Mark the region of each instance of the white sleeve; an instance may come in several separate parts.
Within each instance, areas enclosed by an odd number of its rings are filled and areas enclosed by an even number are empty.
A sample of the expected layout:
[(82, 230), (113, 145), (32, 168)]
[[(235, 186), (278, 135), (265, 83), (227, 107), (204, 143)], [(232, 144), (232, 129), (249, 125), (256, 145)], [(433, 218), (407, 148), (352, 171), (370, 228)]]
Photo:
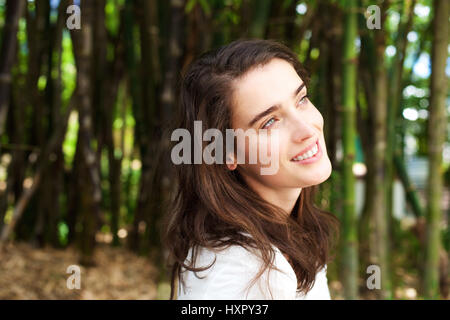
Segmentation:
[(266, 269), (259, 279), (251, 286), (250, 285), (255, 276), (259, 273), (262, 263), (262, 259), (256, 255), (239, 246), (229, 247), (224, 253), (218, 253), (216, 262), (217, 264), (214, 272), (204, 293), (204, 299), (226, 300), (231, 299), (241, 300), (242, 299), (258, 300), (277, 299), (295, 299), (296, 285), (296, 281), (289, 272), (284, 263), (277, 252), (275, 259), (275, 266), (281, 270)]

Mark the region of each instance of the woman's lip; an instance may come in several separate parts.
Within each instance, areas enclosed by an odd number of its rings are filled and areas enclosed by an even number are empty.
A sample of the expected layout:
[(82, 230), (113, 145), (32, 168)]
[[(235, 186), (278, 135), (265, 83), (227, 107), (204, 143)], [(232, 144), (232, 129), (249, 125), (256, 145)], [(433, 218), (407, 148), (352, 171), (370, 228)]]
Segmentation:
[(297, 157), (312, 149), (314, 146), (314, 145), (318, 144), (318, 139), (308, 147), (303, 150), (293, 157), (290, 159), (292, 160)]
[(297, 163), (296, 164), (304, 165), (313, 163), (321, 159), (322, 155), (322, 151), (319, 143), (317, 143), (318, 150), (316, 154), (313, 156), (309, 158), (302, 160), (297, 161), (293, 160), (290, 161)]

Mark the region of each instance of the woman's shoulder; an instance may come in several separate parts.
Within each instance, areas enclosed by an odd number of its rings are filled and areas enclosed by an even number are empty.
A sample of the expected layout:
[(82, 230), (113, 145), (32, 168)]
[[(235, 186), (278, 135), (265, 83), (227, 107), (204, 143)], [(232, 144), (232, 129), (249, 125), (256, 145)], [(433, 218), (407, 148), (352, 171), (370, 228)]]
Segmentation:
[[(244, 246), (235, 244), (221, 246), (223, 247), (209, 247), (197, 246), (194, 248), (190, 248), (188, 254), (186, 261), (190, 262), (193, 258), (194, 253), (196, 260), (195, 267), (203, 267), (206, 265), (212, 264), (218, 266), (232, 262), (239, 262), (245, 261), (245, 266), (252, 265), (260, 263), (260, 255), (257, 249), (252, 248), (248, 246)], [(241, 232), (241, 234), (247, 237), (252, 237), (247, 233)], [(221, 240), (228, 240), (228, 238), (224, 238)]]
[[(197, 272), (196, 275), (188, 271), (183, 274), (186, 285), (187, 294), (180, 293), (179, 299), (269, 299), (272, 298), (278, 299), (290, 299), (295, 297), (296, 281), (295, 274), (289, 264), (278, 249), (274, 247), (275, 255), (274, 266), (276, 269), (266, 269), (258, 279), (252, 284), (251, 282), (257, 275), (260, 271), (263, 265), (263, 261), (259, 252), (255, 249), (238, 245), (231, 245), (225, 248), (215, 249), (200, 247), (196, 249), (196, 254), (195, 268), (212, 266), (204, 271)], [(190, 250), (188, 257), (192, 258), (193, 250)]]
[[(212, 265), (211, 270), (217, 271), (222, 268), (228, 268), (230, 265), (241, 268), (243, 271), (249, 269), (254, 270), (255, 267), (261, 267), (263, 264), (263, 260), (261, 252), (257, 249), (252, 247), (233, 244), (228, 246), (219, 248), (214, 248), (196, 247), (196, 259), (195, 268)], [(288, 274), (289, 277), (295, 278), (295, 274), (286, 258), (276, 246), (272, 246), (274, 256), (273, 265), (272, 267)], [(187, 261), (191, 261), (193, 253), (192, 247), (189, 251)]]
[(198, 272), (199, 276), (205, 276), (212, 273), (224, 272), (221, 270), (226, 268), (230, 271), (230, 268), (236, 269), (239, 268), (243, 271), (254, 268), (262, 263), (262, 259), (256, 250), (252, 248), (244, 247), (240, 245), (228, 245), (230, 246), (219, 248), (213, 248), (199, 247), (190, 249), (186, 260), (189, 264), (192, 260), (195, 251), (195, 268), (203, 268), (208, 266), (212, 266), (204, 271)]

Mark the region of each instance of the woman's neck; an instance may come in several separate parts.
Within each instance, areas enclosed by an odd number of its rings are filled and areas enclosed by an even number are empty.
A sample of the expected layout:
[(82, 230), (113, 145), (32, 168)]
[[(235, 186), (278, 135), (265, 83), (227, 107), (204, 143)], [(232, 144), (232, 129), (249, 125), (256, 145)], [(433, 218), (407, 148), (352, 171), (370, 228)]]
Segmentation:
[(250, 178), (245, 178), (247, 184), (265, 200), (272, 204), (277, 206), (284, 210), (286, 214), (290, 215), (300, 195), (302, 188), (287, 188), (277, 189), (271, 188), (256, 181)]

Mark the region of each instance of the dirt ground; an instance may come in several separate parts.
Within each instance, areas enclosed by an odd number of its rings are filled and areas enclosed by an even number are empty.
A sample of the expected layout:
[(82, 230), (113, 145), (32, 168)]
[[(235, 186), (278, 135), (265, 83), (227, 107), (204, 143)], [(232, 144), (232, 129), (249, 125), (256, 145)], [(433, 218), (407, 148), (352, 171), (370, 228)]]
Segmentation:
[(96, 248), (94, 258), (96, 266), (87, 268), (80, 266), (80, 289), (68, 289), (67, 280), (73, 273), (67, 273), (67, 268), (71, 265), (78, 265), (78, 254), (74, 248), (59, 250), (51, 248), (37, 249), (25, 244), (18, 244), (8, 244), (3, 253), (0, 254), (0, 299), (89, 299), (142, 299), (147, 300), (165, 298), (160, 296), (165, 288), (158, 293), (157, 287), (154, 282), (155, 270), (147, 258), (138, 256), (122, 248), (114, 248), (110, 246), (101, 244)]
[[(79, 265), (79, 253), (72, 246), (61, 251), (50, 247), (39, 249), (23, 243), (13, 243), (6, 246), (0, 256), (0, 299), (50, 299), (74, 299), (78, 300), (109, 299), (115, 300), (120, 299), (143, 300), (169, 299), (170, 288), (168, 283), (156, 285), (155, 280), (155, 269), (148, 258), (138, 256), (125, 248), (114, 248), (104, 243), (98, 243), (94, 255), (95, 266), (87, 268)], [(403, 271), (399, 275), (404, 282), (400, 288), (395, 288), (394, 299), (419, 299), (416, 289), (417, 285), (417, 279)], [(73, 275), (67, 272), (67, 268), (72, 265), (78, 265), (81, 272), (80, 289), (69, 289), (67, 285), (67, 279)], [(328, 283), (332, 299), (339, 300), (344, 299), (342, 284), (329, 278)], [(359, 298), (364, 299), (377, 299), (371, 292), (366, 292)], [(365, 288), (365, 279), (360, 279), (360, 288)]]

